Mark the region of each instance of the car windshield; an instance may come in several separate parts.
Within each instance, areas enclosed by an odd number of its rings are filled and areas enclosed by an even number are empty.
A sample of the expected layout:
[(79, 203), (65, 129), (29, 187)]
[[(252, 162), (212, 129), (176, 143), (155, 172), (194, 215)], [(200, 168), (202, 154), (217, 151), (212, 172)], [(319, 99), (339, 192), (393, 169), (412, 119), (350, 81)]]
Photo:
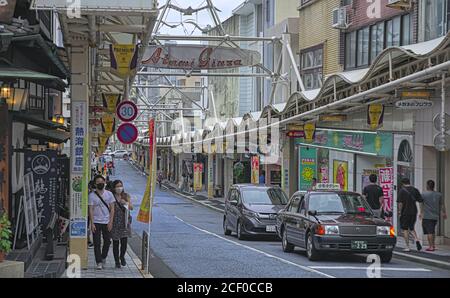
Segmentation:
[(263, 205), (286, 205), (288, 200), (287, 196), (285, 194), (281, 189), (277, 188), (248, 188), (242, 190), (242, 196), (243, 202), (248, 204)]
[(328, 194), (311, 194), (309, 202), (309, 210), (315, 210), (319, 213), (334, 213), (361, 214), (372, 214), (370, 207), (367, 203), (363, 198), (363, 197), (357, 194), (340, 194), (330, 193)]

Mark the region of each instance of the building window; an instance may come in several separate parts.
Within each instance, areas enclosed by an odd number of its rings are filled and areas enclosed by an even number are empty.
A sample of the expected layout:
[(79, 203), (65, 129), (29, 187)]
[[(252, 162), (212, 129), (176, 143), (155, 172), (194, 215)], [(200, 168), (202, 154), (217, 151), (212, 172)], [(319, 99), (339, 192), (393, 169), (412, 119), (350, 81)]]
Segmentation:
[(422, 23), (419, 28), (422, 28), (423, 40), (425, 41), (437, 38), (446, 34), (447, 28), (446, 24), (447, 20), (447, 12), (448, 0), (424, 0), (420, 2), (422, 3), (421, 15)]
[(321, 87), (322, 83), (322, 75), (323, 69), (322, 71), (323, 61), (323, 49), (321, 45), (320, 47), (316, 47), (306, 50), (301, 53), (301, 72), (304, 85), (306, 89), (316, 89)]
[(396, 46), (400, 46), (400, 36), (401, 20), (401, 16), (400, 16), (386, 22), (386, 45), (387, 47)]
[(357, 35), (358, 40), (357, 53), (357, 65), (359, 66), (368, 65), (369, 63), (369, 27), (366, 27), (358, 31), (358, 37)]
[(407, 45), (411, 43), (412, 39), (411, 21), (411, 17), (408, 13), (407, 15), (399, 16), (389, 20), (380, 22), (371, 26), (364, 27), (356, 31), (346, 33), (345, 38), (345, 68), (348, 69), (367, 66), (374, 61), (381, 52), (387, 47), (394, 46)]
[(356, 31), (352, 31), (354, 32), (347, 33), (346, 36), (346, 49), (345, 62), (346, 68), (352, 68), (356, 67)]
[(371, 26), (371, 48), (370, 50), (371, 62), (373, 62), (377, 56), (381, 53), (384, 48), (384, 23), (380, 23), (375, 25)]

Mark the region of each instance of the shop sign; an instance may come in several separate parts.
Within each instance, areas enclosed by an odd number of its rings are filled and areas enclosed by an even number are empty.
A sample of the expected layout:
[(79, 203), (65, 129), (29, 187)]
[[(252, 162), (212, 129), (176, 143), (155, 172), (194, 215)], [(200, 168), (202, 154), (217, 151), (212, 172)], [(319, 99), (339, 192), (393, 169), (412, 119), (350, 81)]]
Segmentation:
[(311, 143), (313, 141), (315, 134), (316, 129), (315, 124), (316, 123), (309, 122), (311, 123), (306, 123), (304, 126), (304, 134), (305, 134), (304, 138), (307, 143)]
[[(383, 204), (383, 210), (386, 212), (392, 212), (393, 210), (393, 202), (394, 182), (394, 178), (393, 169), (394, 168), (391, 167), (387, 168), (380, 168), (379, 171), (379, 180), (380, 186), (383, 190), (384, 199)], [(392, 218), (388, 218), (385, 220), (388, 220), (391, 224), (392, 222)]]
[(300, 138), (296, 139), (296, 144), (305, 146), (312, 145), (316, 146), (320, 148), (334, 149), (342, 151), (353, 152), (353, 153), (358, 152), (372, 154), (376, 154), (377, 156), (392, 157), (393, 143), (392, 133), (383, 133), (379, 132), (375, 134), (371, 133), (361, 132), (358, 133), (347, 131), (318, 130), (315, 134), (314, 140), (310, 143), (305, 142), (304, 138)]
[(113, 114), (111, 114), (107, 113), (109, 114), (104, 114), (101, 119), (102, 131), (104, 134), (108, 136), (108, 137), (112, 135), (115, 129), (115, 126), (116, 120)]
[(201, 45), (166, 45), (162, 46), (156, 45), (151, 45), (147, 47), (142, 60), (142, 64), (146, 66), (157, 68), (192, 70), (221, 69), (242, 67), (255, 65), (261, 63), (261, 55), (256, 51), (226, 47), (213, 47)]
[(309, 190), (312, 186), (313, 178), (316, 178), (317, 158), (317, 149), (314, 148), (300, 147), (299, 154), (299, 159), (300, 163), (299, 168), (299, 189), (304, 191)]
[(431, 97), (431, 91), (429, 90), (401, 90), (399, 93), (399, 97), (405, 99), (407, 98), (412, 99), (410, 98), (417, 99), (415, 98), (423, 99), (427, 99)]
[(71, 139), (73, 143), (72, 146), (72, 168), (71, 172), (81, 174), (83, 171), (83, 151), (84, 141), (87, 135), (86, 128), (87, 117), (86, 113), (87, 107), (86, 109), (87, 102), (72, 102), (72, 132)]
[(254, 184), (259, 184), (259, 171), (260, 161), (258, 156), (252, 156), (251, 159), (251, 183)]
[(298, 138), (303, 137), (305, 136), (304, 131), (288, 131), (286, 134), (287, 137), (294, 138)]
[[(120, 78), (125, 78), (131, 75), (136, 69), (137, 63), (138, 49), (139, 48), (132, 44), (115, 44), (110, 46), (110, 50), (111, 68)], [(115, 111), (116, 106), (113, 110)]]
[(347, 115), (320, 115), (319, 117), (319, 121), (322, 122), (339, 122), (346, 121), (347, 119)]
[(52, 216), (55, 212), (56, 206), (58, 177), (57, 172), (57, 156), (56, 151), (50, 150), (45, 151), (36, 152), (30, 151), (25, 152), (25, 173), (33, 172), (34, 188), (36, 199), (38, 218), (41, 229), (45, 229), (49, 223)]
[(214, 159), (212, 155), (210, 153), (208, 156), (208, 198), (213, 198), (214, 194), (214, 188), (213, 175)]
[(371, 104), (368, 106), (367, 113), (367, 123), (372, 130), (375, 130), (382, 126), (384, 115), (384, 105), (380, 104)]
[(203, 164), (201, 163), (195, 163), (193, 164), (194, 174), (194, 190), (197, 191), (201, 191), (202, 187), (202, 182)]
[(430, 100), (424, 99), (406, 99), (395, 102), (395, 106), (397, 109), (414, 110), (418, 110), (432, 108), (434, 104), (434, 102)]
[(339, 184), (341, 190), (346, 191), (348, 190), (348, 162), (346, 161), (337, 160), (333, 160), (333, 182)]

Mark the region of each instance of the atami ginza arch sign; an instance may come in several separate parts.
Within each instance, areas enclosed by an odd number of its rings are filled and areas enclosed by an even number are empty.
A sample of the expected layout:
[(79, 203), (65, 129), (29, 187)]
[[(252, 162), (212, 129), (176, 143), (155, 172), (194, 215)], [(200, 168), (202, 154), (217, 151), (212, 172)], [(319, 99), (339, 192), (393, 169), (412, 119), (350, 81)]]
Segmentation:
[(261, 62), (261, 55), (255, 51), (226, 47), (213, 47), (201, 45), (172, 45), (158, 46), (148, 46), (142, 59), (142, 64), (152, 67), (160, 68), (183, 69), (195, 70), (232, 68), (255, 65)]

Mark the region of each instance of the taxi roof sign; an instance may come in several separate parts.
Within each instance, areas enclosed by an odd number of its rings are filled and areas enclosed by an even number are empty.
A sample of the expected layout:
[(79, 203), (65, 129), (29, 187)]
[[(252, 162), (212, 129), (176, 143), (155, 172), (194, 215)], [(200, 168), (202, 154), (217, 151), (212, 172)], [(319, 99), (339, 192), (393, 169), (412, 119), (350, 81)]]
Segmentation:
[(312, 189), (317, 190), (333, 190), (337, 191), (341, 190), (340, 184), (336, 183), (319, 183)]

